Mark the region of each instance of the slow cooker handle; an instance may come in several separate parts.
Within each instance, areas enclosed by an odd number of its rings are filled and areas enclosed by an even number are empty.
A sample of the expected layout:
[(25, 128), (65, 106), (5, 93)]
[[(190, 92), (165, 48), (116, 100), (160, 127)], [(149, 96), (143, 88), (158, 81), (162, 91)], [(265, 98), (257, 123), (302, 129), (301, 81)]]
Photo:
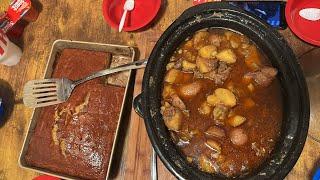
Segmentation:
[(142, 93), (138, 95), (134, 98), (133, 103), (133, 107), (135, 111), (139, 116), (143, 118), (142, 102)]
[[(158, 179), (157, 164), (157, 155), (155, 151), (152, 146), (151, 164), (151, 180), (156, 180)], [(135, 111), (139, 116), (143, 118), (142, 103), (142, 93), (141, 93), (134, 98), (133, 103), (133, 107)]]

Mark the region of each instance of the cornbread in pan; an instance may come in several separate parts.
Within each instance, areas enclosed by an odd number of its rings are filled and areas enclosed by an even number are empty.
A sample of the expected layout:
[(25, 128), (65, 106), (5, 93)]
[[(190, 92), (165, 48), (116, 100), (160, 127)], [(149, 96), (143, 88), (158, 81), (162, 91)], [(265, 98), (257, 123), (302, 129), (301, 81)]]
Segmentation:
[[(125, 91), (126, 88), (109, 85), (104, 85), (104, 78), (98, 78), (80, 85), (76, 88), (67, 102), (58, 105), (46, 107), (42, 109), (25, 157), (26, 162), (32, 166), (43, 168), (59, 173), (86, 179), (105, 179), (106, 175), (120, 113)], [(56, 60), (53, 72), (53, 78), (59, 78), (64, 77), (75, 80), (85, 76), (93, 72), (105, 69), (110, 63), (110, 54), (107, 53), (75, 49), (64, 49)]]
[[(122, 71), (124, 72), (120, 72), (113, 74), (108, 75), (107, 79), (107, 83), (111, 85), (122, 86), (120, 87), (125, 87), (130, 74), (129, 71)], [(110, 63), (110, 68), (111, 68), (127, 64), (131, 62), (131, 57), (125, 56), (118, 56), (113, 58), (111, 64)]]

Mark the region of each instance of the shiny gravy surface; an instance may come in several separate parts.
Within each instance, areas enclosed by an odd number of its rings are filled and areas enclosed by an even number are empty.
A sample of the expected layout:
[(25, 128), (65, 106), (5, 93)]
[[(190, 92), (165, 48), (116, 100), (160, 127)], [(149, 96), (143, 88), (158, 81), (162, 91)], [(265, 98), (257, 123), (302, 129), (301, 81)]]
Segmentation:
[(253, 42), (243, 35), (225, 29), (210, 29), (196, 32), (193, 36), (185, 40), (176, 50), (167, 65), (167, 70), (163, 86), (161, 111), (165, 123), (169, 130), (173, 140), (185, 156), (188, 162), (205, 172), (219, 174), (229, 177), (241, 176), (251, 172), (265, 161), (271, 153), (280, 134), (283, 107), (282, 106), (282, 96), (279, 82), (276, 77), (277, 71)]

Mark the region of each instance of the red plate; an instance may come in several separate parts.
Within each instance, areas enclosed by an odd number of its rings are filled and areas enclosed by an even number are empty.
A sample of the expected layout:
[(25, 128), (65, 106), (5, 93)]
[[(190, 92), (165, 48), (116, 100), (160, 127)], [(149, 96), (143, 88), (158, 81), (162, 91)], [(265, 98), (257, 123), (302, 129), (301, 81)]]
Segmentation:
[(299, 15), (299, 11), (302, 9), (307, 8), (320, 8), (320, 0), (288, 0), (285, 11), (286, 19), (287, 22), (291, 30), (299, 37), (305, 41), (315, 45), (320, 46), (320, 20), (316, 21), (313, 21), (307, 20), (303, 18)]
[[(161, 0), (135, 0), (135, 6), (133, 10), (127, 13), (127, 17), (124, 26), (123, 30), (126, 31), (133, 31), (141, 28), (145, 26), (153, 20), (157, 14), (160, 8), (161, 4)], [(118, 29), (119, 23), (123, 13), (123, 8), (125, 1), (126, 0), (103, 0), (103, 14), (106, 21), (106, 22), (114, 28)]]
[(59, 180), (61, 179), (56, 177), (45, 175), (41, 175), (32, 179), (35, 180)]
[(217, 2), (222, 0), (193, 0), (193, 5), (196, 5), (208, 2)]

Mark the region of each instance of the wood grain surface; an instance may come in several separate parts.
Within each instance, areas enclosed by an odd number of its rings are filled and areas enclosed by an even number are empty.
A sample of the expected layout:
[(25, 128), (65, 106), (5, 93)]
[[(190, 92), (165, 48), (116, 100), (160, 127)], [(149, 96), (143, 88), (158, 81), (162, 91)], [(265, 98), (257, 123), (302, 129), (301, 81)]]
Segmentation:
[[(37, 21), (28, 25), (25, 31), (22, 39), (19, 43), (23, 50), (23, 56), (20, 63), (13, 67), (0, 66), (0, 83), (4, 84), (4, 81), (12, 87), (14, 94), (15, 103), (13, 111), (7, 121), (0, 128), (0, 180), (13, 179), (13, 180), (30, 179), (40, 175), (31, 171), (22, 169), (18, 166), (18, 158), (31, 116), (32, 110), (21, 105), (22, 89), (24, 84), (29, 80), (40, 78), (43, 76), (49, 52), (53, 42), (57, 39), (65, 39), (105, 43), (124, 44), (134, 46), (139, 49), (139, 58), (147, 58), (155, 43), (162, 33), (184, 10), (192, 5), (192, 0), (163, 0), (162, 7), (156, 19), (152, 24), (140, 31), (129, 33), (125, 32), (119, 33), (115, 30), (110, 28), (105, 22), (102, 15), (102, 0), (41, 0), (33, 2), (41, 12)], [(112, 172), (112, 178), (119, 179), (150, 179), (150, 168), (151, 146), (145, 128), (143, 120), (129, 107), (127, 113), (128, 118), (123, 121), (121, 132), (123, 136), (119, 142)], [(320, 144), (308, 138), (302, 154), (297, 163), (286, 179), (310, 179), (315, 167), (320, 166)], [(301, 41), (296, 37), (288, 29), (280, 32), (286, 37), (297, 56), (299, 56), (313, 47)], [(143, 74), (143, 70), (138, 70), (136, 74), (133, 97), (140, 93)], [(158, 164), (159, 179), (175, 179), (163, 165), (159, 159)], [(0, 5), (2, 9), (5, 3), (1, 0)]]

